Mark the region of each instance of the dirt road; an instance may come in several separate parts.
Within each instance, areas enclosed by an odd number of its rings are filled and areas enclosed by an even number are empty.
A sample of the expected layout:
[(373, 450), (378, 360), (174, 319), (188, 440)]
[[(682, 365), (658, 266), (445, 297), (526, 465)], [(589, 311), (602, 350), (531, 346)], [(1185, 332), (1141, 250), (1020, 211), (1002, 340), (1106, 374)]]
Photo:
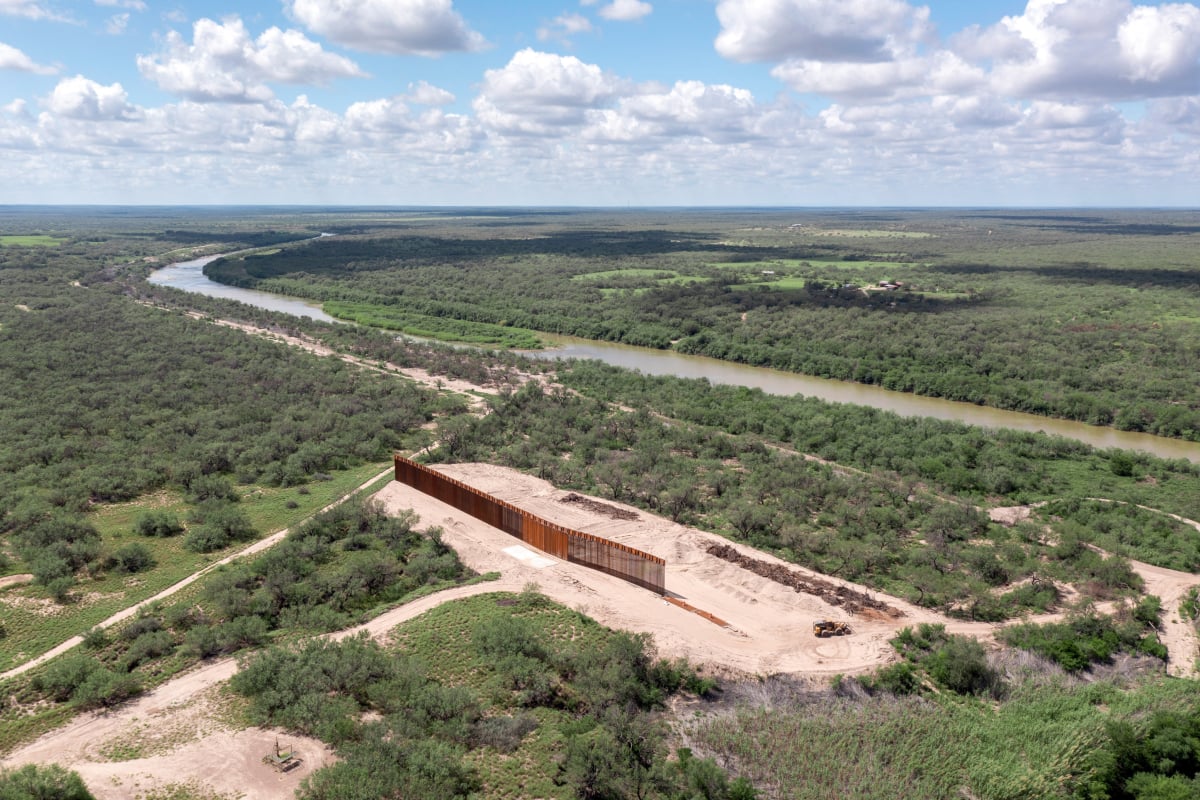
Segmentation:
[[(97, 800), (133, 800), (149, 791), (175, 784), (197, 783), (220, 795), (256, 800), (290, 797), (303, 778), (333, 760), (332, 754), (322, 742), (275, 729), (234, 729), (221, 719), (221, 685), (237, 671), (236, 660), (227, 658), (205, 664), (112, 711), (87, 713), (8, 756), (0, 765), (9, 767), (32, 763), (57, 763), (80, 773)], [(518, 591), (523, 587), (509, 579), (448, 589), (391, 610), (365, 624), (330, 635), (336, 640), (365, 631), (375, 638), (445, 602), (494, 591)], [(295, 749), (302, 761), (301, 767), (280, 775), (260, 760), (274, 748), (276, 740)]]
[[(514, 538), (428, 496), (396, 482), (389, 484), (376, 496), (390, 512), (413, 507), (424, 523), (443, 527), (443, 541), (452, 546), (467, 565), (478, 571), (498, 571), (515, 583), (535, 582), (542, 593), (611, 627), (652, 634), (660, 656), (687, 658), (694, 663), (745, 673), (849, 674), (868, 670), (895, 657), (888, 641), (901, 626), (937, 621), (956, 631), (989, 637), (994, 626), (960, 622), (894, 598), (879, 597), (905, 614), (895, 619), (879, 614), (853, 616), (811, 595), (802, 594), (707, 553), (705, 548), (721, 539), (631, 507), (604, 501), (632, 519), (617, 519), (578, 503), (561, 502), (568, 493), (540, 480), (506, 468), (483, 464), (439, 465), (438, 470), (559, 524), (605, 537), (663, 557), (667, 562), (666, 585), (674, 596), (729, 623), (727, 629), (615, 577), (531, 551)], [(811, 635), (812, 620), (823, 618), (850, 623), (854, 636), (817, 639)], [(757, 559), (778, 563), (798, 572), (808, 571), (745, 546), (732, 546)], [(824, 580), (875, 594), (869, 589), (822, 576)]]
[[(215, 569), (236, 559), (246, 557), (262, 551), (281, 541), (291, 529), (283, 529), (242, 549), (208, 565), (151, 597), (128, 607), (99, 623), (96, 627), (103, 629), (134, 616), (141, 608), (171, 596)], [(21, 665), (0, 674), (0, 680), (17, 676), (81, 644), (83, 640), (82, 634), (68, 639), (37, 657)], [(393, 469), (389, 467), (316, 513), (321, 513), (338, 505), (377, 481), (391, 474)]]
[[(850, 674), (869, 670), (895, 658), (888, 641), (901, 626), (940, 621), (951, 631), (990, 640), (999, 626), (954, 620), (883, 594), (874, 596), (904, 613), (899, 618), (871, 611), (852, 615), (811, 595), (801, 594), (706, 552), (716, 537), (613, 502), (563, 502), (570, 493), (513, 470), (486, 464), (463, 464), (438, 467), (443, 472), (564, 526), (600, 535), (666, 558), (668, 593), (729, 623), (725, 628), (622, 580), (533, 551), (514, 538), (407, 486), (392, 482), (374, 496), (391, 512), (414, 508), (423, 526), (436, 525), (467, 565), (480, 572), (499, 571), (501, 580), (449, 589), (389, 611), (366, 624), (333, 635), (338, 638), (364, 631), (383, 639), (396, 626), (446, 602), (491, 591), (519, 591), (532, 582), (547, 596), (613, 627), (652, 634), (660, 657), (685, 657), (712, 674), (737, 673)], [(237, 671), (233, 658), (206, 664), (107, 714), (87, 714), (10, 755), (2, 765), (55, 762), (79, 772), (99, 800), (132, 800), (152, 789), (195, 781), (213, 791), (258, 800), (289, 797), (303, 777), (333, 759), (323, 743), (266, 729), (233, 730), (220, 720), (219, 686)], [(1200, 577), (1135, 563), (1135, 567), (1168, 608)], [(260, 762), (278, 739), (296, 748), (305, 764), (282, 776)], [(1163, 632), (1172, 656), (1172, 671), (1180, 675), (1196, 639), (1189, 625)], [(855, 631), (852, 636), (817, 639), (810, 632), (813, 619), (845, 620)], [(775, 562), (802, 574), (808, 571), (736, 543), (734, 548), (758, 560)], [(821, 575), (822, 579), (869, 592), (866, 588)], [(1062, 616), (1039, 615), (1038, 622)]]
[[(729, 623), (727, 630), (621, 580), (540, 554), (533, 560), (517, 540), (445, 504), (396, 482), (387, 485), (377, 496), (391, 512), (413, 507), (425, 524), (438, 524), (466, 564), (479, 571), (499, 571), (508, 579), (536, 582), (543, 593), (610, 626), (653, 634), (660, 654), (747, 673), (851, 674), (868, 671), (895, 658), (888, 641), (900, 628), (926, 622), (945, 624), (947, 630), (991, 642), (1001, 625), (956, 620), (858, 585), (814, 573), (744, 545), (729, 543), (733, 548), (757, 560), (778, 564), (792, 571), (865, 592), (904, 612), (901, 618), (872, 613), (852, 615), (813, 596), (799, 593), (705, 552), (710, 543), (727, 541), (634, 508), (605, 500), (603, 504), (624, 512), (609, 516), (584, 504), (562, 502), (569, 493), (511, 469), (485, 464), (441, 465), (436, 469), (535, 514), (568, 527), (599, 535), (663, 557), (667, 562), (667, 586), (669, 593)], [(1147, 582), (1147, 590), (1164, 600), (1162, 640), (1170, 652), (1169, 669), (1175, 675), (1193, 675), (1198, 642), (1194, 628), (1178, 616), (1179, 600), (1200, 576), (1131, 562)], [(816, 639), (809, 632), (813, 619), (846, 621), (856, 633), (848, 638)], [(1049, 613), (1028, 618), (1041, 624), (1063, 618), (1062, 613)]]

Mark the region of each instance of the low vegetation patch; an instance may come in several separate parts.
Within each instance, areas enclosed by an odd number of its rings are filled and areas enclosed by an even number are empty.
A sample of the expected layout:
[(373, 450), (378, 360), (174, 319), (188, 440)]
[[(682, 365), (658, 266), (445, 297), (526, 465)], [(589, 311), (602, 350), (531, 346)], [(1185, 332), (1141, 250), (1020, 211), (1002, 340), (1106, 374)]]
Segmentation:
[(345, 302), (325, 302), (322, 308), (332, 316), (372, 327), (398, 331), (413, 336), (443, 341), (457, 342), (514, 349), (539, 349), (542, 345), (535, 332), (496, 324), (433, 316), (407, 311), (399, 307)]
[(440, 543), (436, 529), (421, 533), (413, 529), (414, 517), (390, 517), (374, 506), (353, 500), (321, 514), (293, 531), (283, 542), (251, 560), (230, 565), (212, 574), (194, 594), (145, 610), (129, 622), (112, 631), (93, 630), (86, 635), (84, 649), (55, 660), (34, 674), (31, 687), (46, 700), (81, 709), (111, 707), (196, 661), (261, 645), (280, 637), (337, 630), (376, 610), (402, 601), (407, 596), (431, 586), (446, 585), (468, 576), (452, 551)]
[(50, 247), (58, 247), (67, 240), (65, 238), (48, 235), (0, 235), (0, 247), (29, 247), (33, 248)]
[[(57, 585), (37, 584), (7, 589), (0, 596), (6, 635), (0, 637), (0, 671), (26, 661), (74, 635), (81, 634), (119, 610), (151, 596), (204, 567), (212, 559), (241, 546), (241, 535), (230, 539), (224, 549), (205, 553), (195, 546), (211, 541), (184, 533), (189, 528), (204, 530), (200, 523), (192, 522), (194, 512), (178, 492), (159, 492), (136, 501), (101, 506), (82, 518), (80, 522), (98, 533), (99, 551), (81, 569)], [(328, 478), (297, 487), (239, 487), (240, 500), (228, 510), (243, 526), (247, 520), (254, 531), (274, 531), (291, 526), (342, 496), (379, 471), (381, 465), (371, 464), (322, 476)], [(51, 592), (59, 588), (61, 600)]]
[(781, 799), (802, 800), (835, 797), (851, 800), (888, 800), (904, 797), (950, 800), (967, 796), (988, 800), (1154, 800), (1194, 797), (1196, 785), (1196, 683), (1155, 677), (1131, 684), (1070, 682), (1040, 673), (1011, 685), (1005, 699), (984, 701), (950, 694), (848, 696), (845, 681), (841, 695), (812, 693), (778, 699), (766, 706), (742, 706), (732, 714), (701, 716), (688, 729), (696, 751), (714, 755)]
[(750, 800), (756, 794), (745, 780), (732, 781), (711, 761), (683, 752), (675, 761), (667, 760), (666, 729), (646, 713), (686, 686), (698, 691), (712, 690), (684, 663), (654, 661), (644, 637), (611, 631), (528, 590), (520, 595), (485, 595), (441, 606), (398, 629), (395, 653), (362, 638), (335, 643), (313, 642), (288, 650), (275, 648), (248, 659), (232, 683), (234, 690), (250, 698), (253, 719), (321, 737), (335, 746), (342, 761), (309, 777), (300, 791), (301, 798), (383, 797), (402, 792), (424, 797), (597, 797), (685, 798), (693, 785), (705, 785), (704, 796), (716, 800)]
[(1165, 660), (1168, 654), (1166, 648), (1158, 639), (1155, 628), (1159, 622), (1160, 600), (1149, 595), (1120, 617), (1102, 615), (1094, 612), (1073, 614), (1065, 622), (1040, 624), (1028, 623), (1011, 626), (1000, 632), (999, 638), (1007, 644), (1037, 653), (1070, 671), (1077, 672), (1099, 663), (1108, 663), (1117, 652), (1145, 654)]

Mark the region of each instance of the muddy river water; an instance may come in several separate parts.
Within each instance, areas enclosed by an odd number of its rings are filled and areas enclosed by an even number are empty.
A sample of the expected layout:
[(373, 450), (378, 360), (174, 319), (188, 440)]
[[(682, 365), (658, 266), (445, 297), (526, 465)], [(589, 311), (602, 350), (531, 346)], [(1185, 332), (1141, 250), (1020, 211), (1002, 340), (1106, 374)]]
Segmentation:
[[(987, 428), (1007, 428), (1063, 436), (1103, 448), (1115, 447), (1144, 451), (1163, 458), (1184, 458), (1200, 464), (1200, 444), (1056, 419), (882, 389), (875, 386), (819, 378), (661, 350), (550, 335), (542, 335), (553, 348), (527, 354), (536, 358), (574, 358), (595, 359), (616, 366), (640, 370), (646, 374), (708, 379), (711, 383), (746, 386), (777, 395), (803, 395), (829, 401), (869, 406), (907, 416), (922, 416), (958, 421)], [(149, 279), (152, 283), (211, 296), (233, 299), (270, 310), (327, 321), (334, 321), (319, 305), (263, 291), (245, 289), (218, 284), (204, 276), (202, 267), (220, 256), (207, 256), (156, 270)]]

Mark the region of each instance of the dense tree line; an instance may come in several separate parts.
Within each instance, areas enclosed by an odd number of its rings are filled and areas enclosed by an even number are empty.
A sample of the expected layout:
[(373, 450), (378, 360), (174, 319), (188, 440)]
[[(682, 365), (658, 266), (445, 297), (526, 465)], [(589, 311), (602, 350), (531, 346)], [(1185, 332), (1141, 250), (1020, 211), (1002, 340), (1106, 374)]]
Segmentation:
[[(226, 502), (237, 496), (231, 482), (287, 486), (303, 483), (322, 473), (385, 458), (440, 409), (458, 407), (413, 384), (307, 354), (212, 324), (141, 306), (104, 289), (74, 288), (59, 280), (11, 280), (0, 272), (0, 406), (0, 528), (30, 571), (56, 594), (70, 585), (70, 575), (87, 565), (102, 567), (99, 537), (82, 515), (92, 504), (129, 500), (166, 485), (182, 489), (196, 505), (188, 545), (207, 552), (254, 533)], [(224, 497), (210, 497), (213, 485), (223, 486)]]
[[(1183, 459), (1169, 461), (1122, 451), (1100, 452), (1076, 440), (1004, 429), (986, 430), (960, 423), (929, 418), (907, 418), (876, 409), (799, 397), (780, 397), (741, 387), (708, 385), (708, 381), (646, 376), (592, 362), (579, 362), (557, 372), (560, 382), (599, 400), (635, 408), (653, 409), (668, 418), (713, 427), (735, 435), (752, 434), (846, 466), (890, 472), (904, 479), (924, 481), (946, 492), (978, 498), (991, 497), (1015, 504), (1081, 494), (1140, 503), (1195, 519), (1200, 517), (1200, 467)], [(1129, 510), (1109, 508), (1106, 514), (1127, 515)]]
[[(532, 383), (493, 402), (493, 412), (481, 418), (459, 417), (443, 423), (441, 445), (430, 458), (458, 461), (486, 460), (525, 469), (560, 486), (595, 492), (746, 542), (821, 572), (866, 584), (917, 603), (973, 619), (998, 620), (1026, 611), (1058, 608), (1061, 584), (1073, 584), (1097, 599), (1140, 592), (1143, 584), (1122, 555), (1105, 556), (1086, 546), (1091, 531), (1078, 525), (1049, 537), (1040, 524), (1028, 523), (1009, 528), (994, 524), (967, 499), (947, 497), (924, 486), (920, 473), (859, 472), (809, 459), (761, 433), (728, 433), (720, 422), (710, 425), (653, 415), (631, 395), (614, 394), (604, 402), (566, 390), (547, 391)], [(1146, 554), (1162, 560), (1172, 557), (1168, 550)], [(736, 404), (722, 410), (735, 415)]]
[[(638, 225), (638, 219), (607, 220), (610, 230), (572, 229), (527, 219), (527, 238), (497, 237), (478, 227), (373, 232), (370, 236), (336, 236), (260, 258), (230, 259), (208, 266), (209, 275), (224, 282), (375, 309), (380, 317), (396, 313), (550, 332), (686, 352), (951, 399), (1200, 441), (1200, 396), (1191, 377), (1200, 362), (1200, 339), (1196, 327), (1197, 269), (1184, 238), (1117, 218), (1063, 227), (1049, 219), (987, 219), (1003, 230), (991, 248), (938, 216), (910, 217), (908, 226), (937, 232), (935, 239), (904, 239), (902, 253), (870, 251), (881, 244), (852, 234), (840, 239), (762, 234), (735, 242), (722, 238), (729, 223), (678, 216), (672, 223), (709, 229), (661, 231)], [(900, 291), (862, 291), (884, 279), (902, 281)], [(1190, 229), (1184, 220), (1158, 226), (1180, 235)], [(804, 285), (781, 289), (771, 281), (785, 276)], [(587, 276), (619, 274), (628, 269), (629, 277), (586, 280)]]

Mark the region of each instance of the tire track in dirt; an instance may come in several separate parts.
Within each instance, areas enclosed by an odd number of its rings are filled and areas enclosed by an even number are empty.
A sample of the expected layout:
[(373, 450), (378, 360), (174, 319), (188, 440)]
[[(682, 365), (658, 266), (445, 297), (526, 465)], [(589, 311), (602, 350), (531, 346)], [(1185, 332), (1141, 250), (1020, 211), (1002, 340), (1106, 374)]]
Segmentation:
[[(237, 559), (256, 554), (282, 541), (291, 529), (287, 528), (277, 532), (204, 567), (147, 599), (134, 604), (114, 614), (94, 627), (102, 629), (110, 627), (133, 616), (144, 607), (171, 596), (212, 571)], [(83, 635), (76, 635), (27, 662), (0, 674), (0, 681), (20, 675), (74, 648), (83, 642)], [(301, 524), (315, 516), (339, 505), (393, 472), (393, 468), (389, 467), (307, 518)]]

